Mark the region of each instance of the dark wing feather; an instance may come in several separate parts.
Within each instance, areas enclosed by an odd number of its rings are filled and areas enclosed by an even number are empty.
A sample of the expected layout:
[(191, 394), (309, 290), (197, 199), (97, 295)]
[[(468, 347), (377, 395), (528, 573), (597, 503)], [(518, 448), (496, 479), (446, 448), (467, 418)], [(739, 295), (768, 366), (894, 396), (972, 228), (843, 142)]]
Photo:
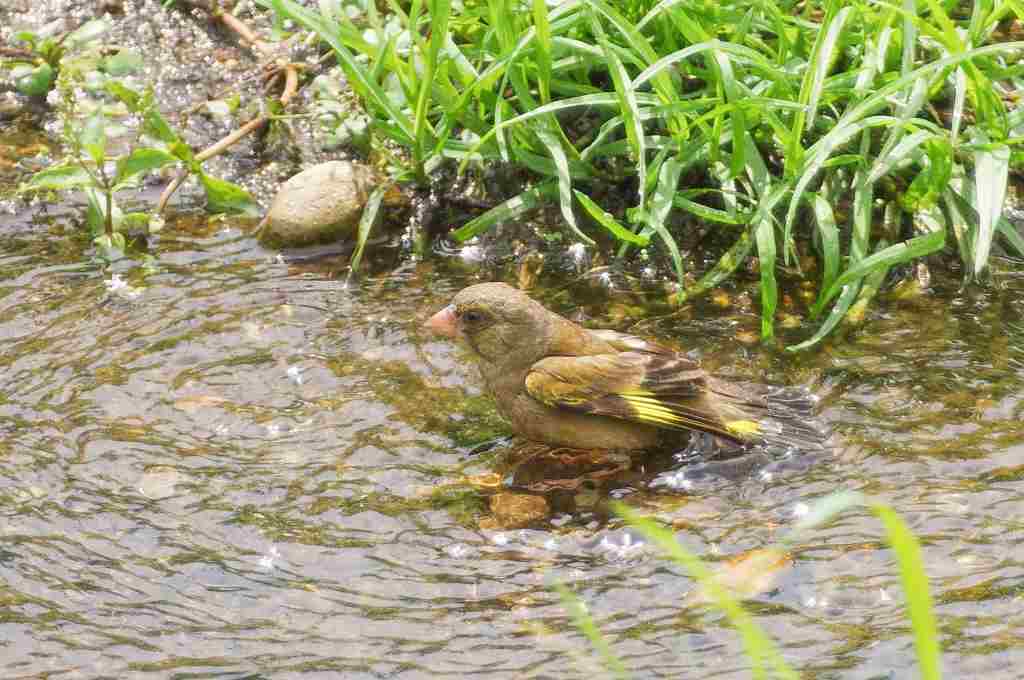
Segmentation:
[(532, 397), (550, 406), (559, 407), (678, 430), (693, 429), (719, 434), (743, 441), (755, 423), (744, 420), (741, 413), (734, 419), (727, 405), (720, 404), (707, 389), (708, 376), (695, 361), (656, 345), (648, 345), (657, 348), (657, 353), (649, 351), (626, 351), (577, 357), (549, 357), (534, 364), (526, 379), (526, 389)]

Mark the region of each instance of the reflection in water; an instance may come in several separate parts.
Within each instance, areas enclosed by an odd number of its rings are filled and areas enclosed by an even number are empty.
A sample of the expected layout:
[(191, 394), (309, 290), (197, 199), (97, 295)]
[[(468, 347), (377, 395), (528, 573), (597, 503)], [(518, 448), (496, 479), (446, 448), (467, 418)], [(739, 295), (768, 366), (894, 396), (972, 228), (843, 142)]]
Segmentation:
[[(1024, 378), (1024, 280), (1005, 275), (989, 293), (958, 293), (955, 280), (933, 295), (890, 300), (860, 332), (819, 352), (794, 357), (736, 342), (757, 326), (756, 306), (745, 292), (724, 292), (692, 309), (676, 310), (613, 276), (576, 276), (573, 250), (554, 273), (531, 266), (526, 281), (546, 304), (581, 321), (674, 338), (715, 370), (742, 379), (811, 384), (824, 398), (824, 414), (844, 443), (827, 459), (752, 465), (729, 474), (694, 466), (683, 471), (692, 484), (650, 488), (651, 477), (672, 472), (674, 461), (503, 448), (470, 457), (474, 445), (505, 433), (459, 349), (420, 334), (419, 323), (463, 285), (485, 278), (521, 279), (514, 267), (483, 271), (478, 260), (436, 256), (410, 265), (383, 250), (373, 273), (357, 286), (341, 286), (342, 260), (287, 265), (232, 228), (209, 232), (168, 228), (160, 238), (156, 271), (115, 266), (122, 285), (80, 261), (81, 241), (0, 224), (0, 653), (3, 677), (248, 677), (585, 676), (600, 667), (548, 586), (562, 580), (579, 592), (616, 651), (639, 677), (746, 677), (746, 660), (719, 615), (702, 609), (691, 582), (608, 515), (608, 499), (623, 499), (672, 526), (685, 546), (740, 573), (814, 500), (837, 489), (862, 490), (898, 507), (923, 539), (946, 639), (950, 678), (1019, 667), (1024, 658), (1021, 569), (1024, 558), (1024, 432), (1021, 395)], [(910, 677), (914, 663), (894, 562), (873, 519), (854, 512), (819, 531), (795, 556), (772, 556), (772, 577), (750, 592), (760, 622), (780, 641), (790, 661), (814, 677)]]

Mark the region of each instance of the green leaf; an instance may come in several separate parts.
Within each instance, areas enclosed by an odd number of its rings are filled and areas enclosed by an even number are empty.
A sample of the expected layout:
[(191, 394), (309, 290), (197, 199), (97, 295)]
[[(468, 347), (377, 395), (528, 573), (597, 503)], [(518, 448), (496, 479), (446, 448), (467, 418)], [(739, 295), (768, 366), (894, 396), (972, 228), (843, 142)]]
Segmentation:
[(102, 166), (106, 157), (106, 123), (101, 105), (97, 107), (93, 114), (88, 118), (80, 135), (79, 140), (83, 149), (97, 166)]
[(914, 86), (919, 80), (933, 77), (944, 69), (962, 64), (972, 59), (1017, 50), (1024, 49), (1024, 41), (995, 44), (977, 48), (926, 64), (878, 89), (846, 110), (836, 125), (809, 149), (811, 157), (802, 167), (800, 179), (795, 188), (785, 220), (785, 230), (788, 234), (796, 217), (797, 209), (807, 186), (831, 154), (859, 131), (883, 124), (902, 124), (901, 119), (884, 116), (866, 117), (886, 105), (891, 97), (901, 91)]
[(975, 176), (978, 218), (978, 229), (974, 244), (973, 274), (977, 278), (987, 266), (993, 236), (1002, 213), (1007, 186), (1010, 154), (1009, 147), (1004, 145), (997, 146), (976, 151), (974, 155), (975, 165)]
[(812, 337), (803, 342), (786, 347), (786, 351), (795, 352), (810, 348), (817, 344), (827, 336), (838, 324), (844, 317), (856, 299), (860, 288), (860, 281), (853, 281), (844, 288), (828, 316)]
[(125, 230), (137, 230), (148, 231), (152, 222), (150, 213), (142, 212), (130, 212), (121, 214), (121, 227)]
[(180, 138), (157, 108), (153, 105), (147, 109), (143, 118), (143, 131), (147, 134), (169, 145), (182, 142)]
[(750, 231), (745, 231), (729, 249), (703, 277), (694, 285), (683, 290), (677, 297), (677, 301), (680, 305), (687, 300), (700, 296), (718, 285), (740, 267), (749, 255), (753, 248), (753, 238)]
[(913, 153), (919, 146), (935, 137), (935, 133), (929, 130), (919, 130), (900, 140), (889, 152), (879, 156), (875, 161), (867, 178), (867, 183), (873, 183), (880, 179), (887, 174), (898, 164)]
[(122, 49), (115, 54), (104, 58), (102, 65), (102, 69), (109, 74), (113, 76), (121, 76), (130, 74), (141, 70), (143, 66), (143, 60), (140, 54), (132, 50), (126, 49)]
[(650, 202), (650, 210), (646, 214), (646, 226), (640, 236), (647, 237), (652, 233), (656, 233), (663, 242), (668, 250), (681, 288), (685, 285), (682, 257), (677, 244), (665, 225), (667, 219), (673, 205), (673, 198), (678, 189), (679, 180), (683, 165), (676, 156), (664, 161), (659, 172), (659, 182)]
[(200, 172), (199, 165), (195, 160), (195, 156), (193, 151), (190, 146), (183, 141), (179, 140), (168, 145), (168, 151), (171, 155), (185, 163), (191, 172)]
[(663, 550), (672, 561), (684, 567), (699, 584), (712, 603), (725, 614), (731, 626), (737, 630), (743, 642), (747, 657), (752, 665), (751, 673), (754, 678), (767, 678), (766, 667), (771, 668), (775, 676), (787, 680), (798, 680), (799, 676), (785, 661), (777, 646), (756, 623), (751, 615), (720, 581), (707, 565), (698, 557), (681, 546), (672, 532), (649, 519), (642, 517), (634, 510), (620, 503), (616, 503), (614, 509), (647, 538)]
[(199, 178), (207, 197), (207, 210), (212, 213), (233, 213), (254, 216), (259, 215), (259, 206), (246, 190), (239, 186), (225, 180), (208, 175), (200, 172)]
[(616, 221), (612, 215), (604, 210), (585, 194), (578, 190), (574, 190), (574, 195), (588, 214), (600, 225), (609, 231), (616, 239), (634, 244), (641, 248), (649, 245), (649, 238), (631, 231)]
[(518, 217), (542, 205), (546, 199), (556, 196), (558, 191), (557, 182), (552, 179), (537, 185), (494, 207), (470, 221), (452, 233), (452, 237), (459, 242), (465, 241), (484, 232), (498, 224)]
[(385, 183), (376, 187), (370, 195), (365, 206), (358, 226), (356, 247), (350, 262), (350, 278), (358, 271), (366, 244), (374, 226), (378, 220), (383, 199), (389, 188)]
[(925, 571), (920, 543), (897, 513), (884, 504), (873, 503), (868, 506), (882, 522), (888, 534), (889, 542), (895, 553), (899, 564), (900, 576), (906, 601), (906, 609), (911, 622), (922, 680), (941, 680), (942, 676), (939, 636), (927, 575)]
[(425, 69), (423, 75), (412, 80), (413, 86), (419, 89), (416, 98), (415, 116), (413, 123), (415, 144), (414, 151), (418, 173), (421, 181), (425, 181), (424, 167), (429, 149), (434, 146), (434, 135), (428, 117), (431, 99), (439, 69), (439, 58), (443, 47), (448, 37), (448, 22), (450, 14), (450, 0), (432, 0), (430, 17), (431, 31), (426, 57)]
[(143, 100), (143, 96), (138, 92), (126, 86), (121, 82), (117, 80), (108, 80), (105, 86), (108, 92), (122, 102), (133, 112), (138, 112)]
[[(851, 7), (845, 7), (836, 12), (839, 2), (828, 2), (829, 14), (826, 19), (827, 29), (818, 31), (817, 40), (812, 50), (811, 63), (803, 82), (798, 102), (807, 105), (806, 126), (802, 129), (794, 129), (791, 139), (798, 143), (801, 134), (812, 128), (824, 87), (826, 76), (830, 68), (840, 40), (842, 28), (852, 9)], [(803, 117), (798, 115), (797, 119), (803, 123)]]
[(128, 155), (118, 159), (115, 183), (119, 185), (126, 181), (145, 173), (179, 161), (176, 157), (162, 150), (151, 148), (139, 148), (134, 150)]
[(49, 168), (34, 174), (20, 190), (63, 190), (91, 186), (95, 183), (93, 177), (81, 165), (76, 164), (72, 165), (63, 165)]
[(872, 271), (880, 267), (888, 267), (922, 257), (941, 249), (945, 244), (945, 231), (935, 231), (927, 234), (915, 237), (903, 242), (891, 245), (855, 263), (840, 275), (816, 304), (817, 311), (834, 296), (846, 285), (862, 278)]
[(757, 247), (759, 265), (761, 302), (762, 309), (761, 318), (761, 336), (763, 340), (770, 340), (774, 335), (774, 317), (778, 300), (778, 290), (775, 275), (776, 256), (777, 252), (773, 222), (770, 215), (761, 214), (759, 219), (754, 224), (754, 231)]
[(339, 63), (354, 91), (374, 109), (383, 114), (396, 126), (395, 130), (399, 131), (405, 144), (413, 144), (416, 138), (415, 127), (407, 114), (392, 102), (390, 96), (375, 82), (368, 78), (366, 70), (342, 41), (338, 24), (289, 0), (259, 0), (260, 5), (272, 7), (279, 16), (287, 17), (309, 30), (313, 31), (333, 48)]
[(789, 190), (785, 184), (780, 184), (763, 195), (751, 223), (758, 250), (762, 315), (761, 337), (764, 341), (774, 337), (774, 316), (778, 301), (777, 284), (775, 277), (776, 244), (774, 231), (773, 214), (775, 206)]
[(732, 225), (747, 225), (751, 219), (751, 213), (733, 213), (692, 201), (681, 193), (672, 198), (675, 206), (698, 217), (704, 221)]
[(614, 677), (620, 680), (626, 680), (629, 676), (620, 659), (614, 654), (608, 641), (602, 634), (590, 615), (584, 603), (570, 590), (564, 584), (556, 583), (554, 587), (558, 593), (566, 610), (570, 615), (574, 624), (587, 638), (597, 651), (607, 669), (611, 671)]
[(925, 143), (924, 147), (927, 157), (927, 162), (924, 168), (916, 175), (907, 189), (900, 197), (900, 202), (903, 208), (909, 212), (918, 212), (933, 207), (949, 184), (953, 170), (953, 147), (948, 140), (936, 138)]
[(1013, 224), (1006, 219), (1001, 217), (997, 227), (999, 233), (1003, 235), (1017, 254), (1018, 257), (1024, 257), (1024, 238)]
[(838, 274), (840, 250), (839, 241), (839, 234), (832, 208), (832, 204), (819, 194), (812, 197), (813, 206), (821, 242), (824, 265), (821, 286), (821, 290), (827, 290), (834, 282)]
[(22, 30), (14, 33), (14, 38), (15, 40), (28, 43), (30, 46), (34, 46), (39, 39), (39, 37), (34, 31)]
[(19, 92), (28, 96), (42, 96), (47, 94), (51, 88), (56, 76), (54, 69), (47, 63), (43, 62), (34, 68), (22, 72), (11, 70), (15, 81), (15, 86)]
[(646, 151), (644, 134), (634, 86), (629, 78), (621, 61), (612, 49), (596, 17), (591, 16), (591, 24), (604, 53), (617, 95), (620, 101), (620, 109), (625, 125), (626, 136), (633, 154), (637, 169), (638, 185), (638, 207), (646, 208), (645, 182), (643, 181), (646, 176)]
[(568, 160), (557, 135), (543, 125), (536, 128), (535, 133), (550, 153), (557, 172), (560, 210), (566, 222), (577, 236), (586, 243), (593, 245), (594, 241), (580, 230), (572, 208), (572, 181), (569, 170)]
[(534, 25), (536, 32), (534, 55), (537, 66), (537, 80), (541, 103), (546, 105), (551, 99), (552, 59), (552, 39), (550, 23), (548, 17), (548, 9), (546, 0), (533, 0), (532, 7)]
[[(95, 187), (87, 187), (84, 192), (87, 200), (86, 222), (90, 232), (94, 236), (106, 234), (106, 220), (107, 196)], [(111, 227), (116, 230), (120, 224), (122, 216), (122, 212), (116, 201), (111, 196)]]

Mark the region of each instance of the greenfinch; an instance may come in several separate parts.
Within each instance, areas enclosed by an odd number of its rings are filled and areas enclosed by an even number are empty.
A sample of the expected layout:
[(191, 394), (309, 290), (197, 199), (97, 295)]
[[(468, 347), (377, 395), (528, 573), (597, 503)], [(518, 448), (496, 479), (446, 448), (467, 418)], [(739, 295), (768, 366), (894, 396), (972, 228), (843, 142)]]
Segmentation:
[(463, 342), (474, 356), (488, 390), (517, 435), (547, 445), (580, 449), (652, 449), (668, 443), (683, 430), (706, 432), (743, 445), (758, 445), (776, 451), (822, 449), (827, 433), (810, 418), (816, 399), (803, 389), (734, 384), (707, 374), (696, 361), (674, 350), (639, 337), (608, 330), (590, 330), (552, 312), (522, 292), (503, 283), (485, 283), (467, 287), (455, 295), (452, 303), (432, 316), (424, 326), (435, 333)]

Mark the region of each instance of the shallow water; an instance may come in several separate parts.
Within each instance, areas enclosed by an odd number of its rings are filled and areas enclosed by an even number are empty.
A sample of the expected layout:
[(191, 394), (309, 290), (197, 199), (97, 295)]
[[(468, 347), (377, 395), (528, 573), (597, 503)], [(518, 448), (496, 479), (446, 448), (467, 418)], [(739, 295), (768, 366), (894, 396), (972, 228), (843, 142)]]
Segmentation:
[[(9, 678), (585, 677), (605, 672), (549, 585), (563, 581), (576, 591), (635, 677), (749, 677), (747, 658), (720, 614), (698, 607), (693, 581), (603, 512), (604, 489), (577, 489), (569, 513), (552, 501), (552, 515), (526, 529), (505, 529), (490, 511), (489, 498), (509, 483), (499, 455), (468, 456), (472, 446), (503, 432), (460, 349), (421, 334), (419, 323), (464, 284), (494, 277), (527, 284), (550, 306), (598, 325), (652, 331), (698, 353), (711, 368), (739, 377), (810, 385), (823, 397), (822, 417), (833, 424), (842, 442), (833, 456), (771, 471), (755, 469), (733, 480), (699, 480), (689, 491), (655, 492), (636, 485), (613, 493), (672, 525), (683, 545), (723, 567), (780, 538), (805, 506), (838, 489), (858, 490), (896, 506), (921, 538), (942, 625), (947, 677), (1024, 677), (1024, 404), (1024, 276), (1002, 273), (988, 292), (958, 291), (957, 282), (937, 277), (933, 294), (883, 300), (863, 330), (818, 351), (794, 357), (736, 341), (757, 326), (756, 304), (734, 290), (678, 313), (626, 289), (618, 278), (574, 273), (571, 256), (549, 255), (547, 269), (444, 251), (416, 260), (393, 248), (379, 251), (363, 281), (346, 287), (344, 257), (287, 262), (260, 248), (238, 225), (178, 220), (149, 245), (158, 262), (150, 272), (132, 260), (112, 268), (132, 289), (107, 290), (111, 274), (86, 261), (87, 246), (61, 213), (0, 217), (0, 677)], [(877, 522), (864, 512), (850, 512), (813, 533), (752, 588), (751, 607), (792, 664), (810, 678), (903, 678), (917, 673), (896, 567)], [(794, 341), (810, 332), (806, 326), (788, 331)]]

